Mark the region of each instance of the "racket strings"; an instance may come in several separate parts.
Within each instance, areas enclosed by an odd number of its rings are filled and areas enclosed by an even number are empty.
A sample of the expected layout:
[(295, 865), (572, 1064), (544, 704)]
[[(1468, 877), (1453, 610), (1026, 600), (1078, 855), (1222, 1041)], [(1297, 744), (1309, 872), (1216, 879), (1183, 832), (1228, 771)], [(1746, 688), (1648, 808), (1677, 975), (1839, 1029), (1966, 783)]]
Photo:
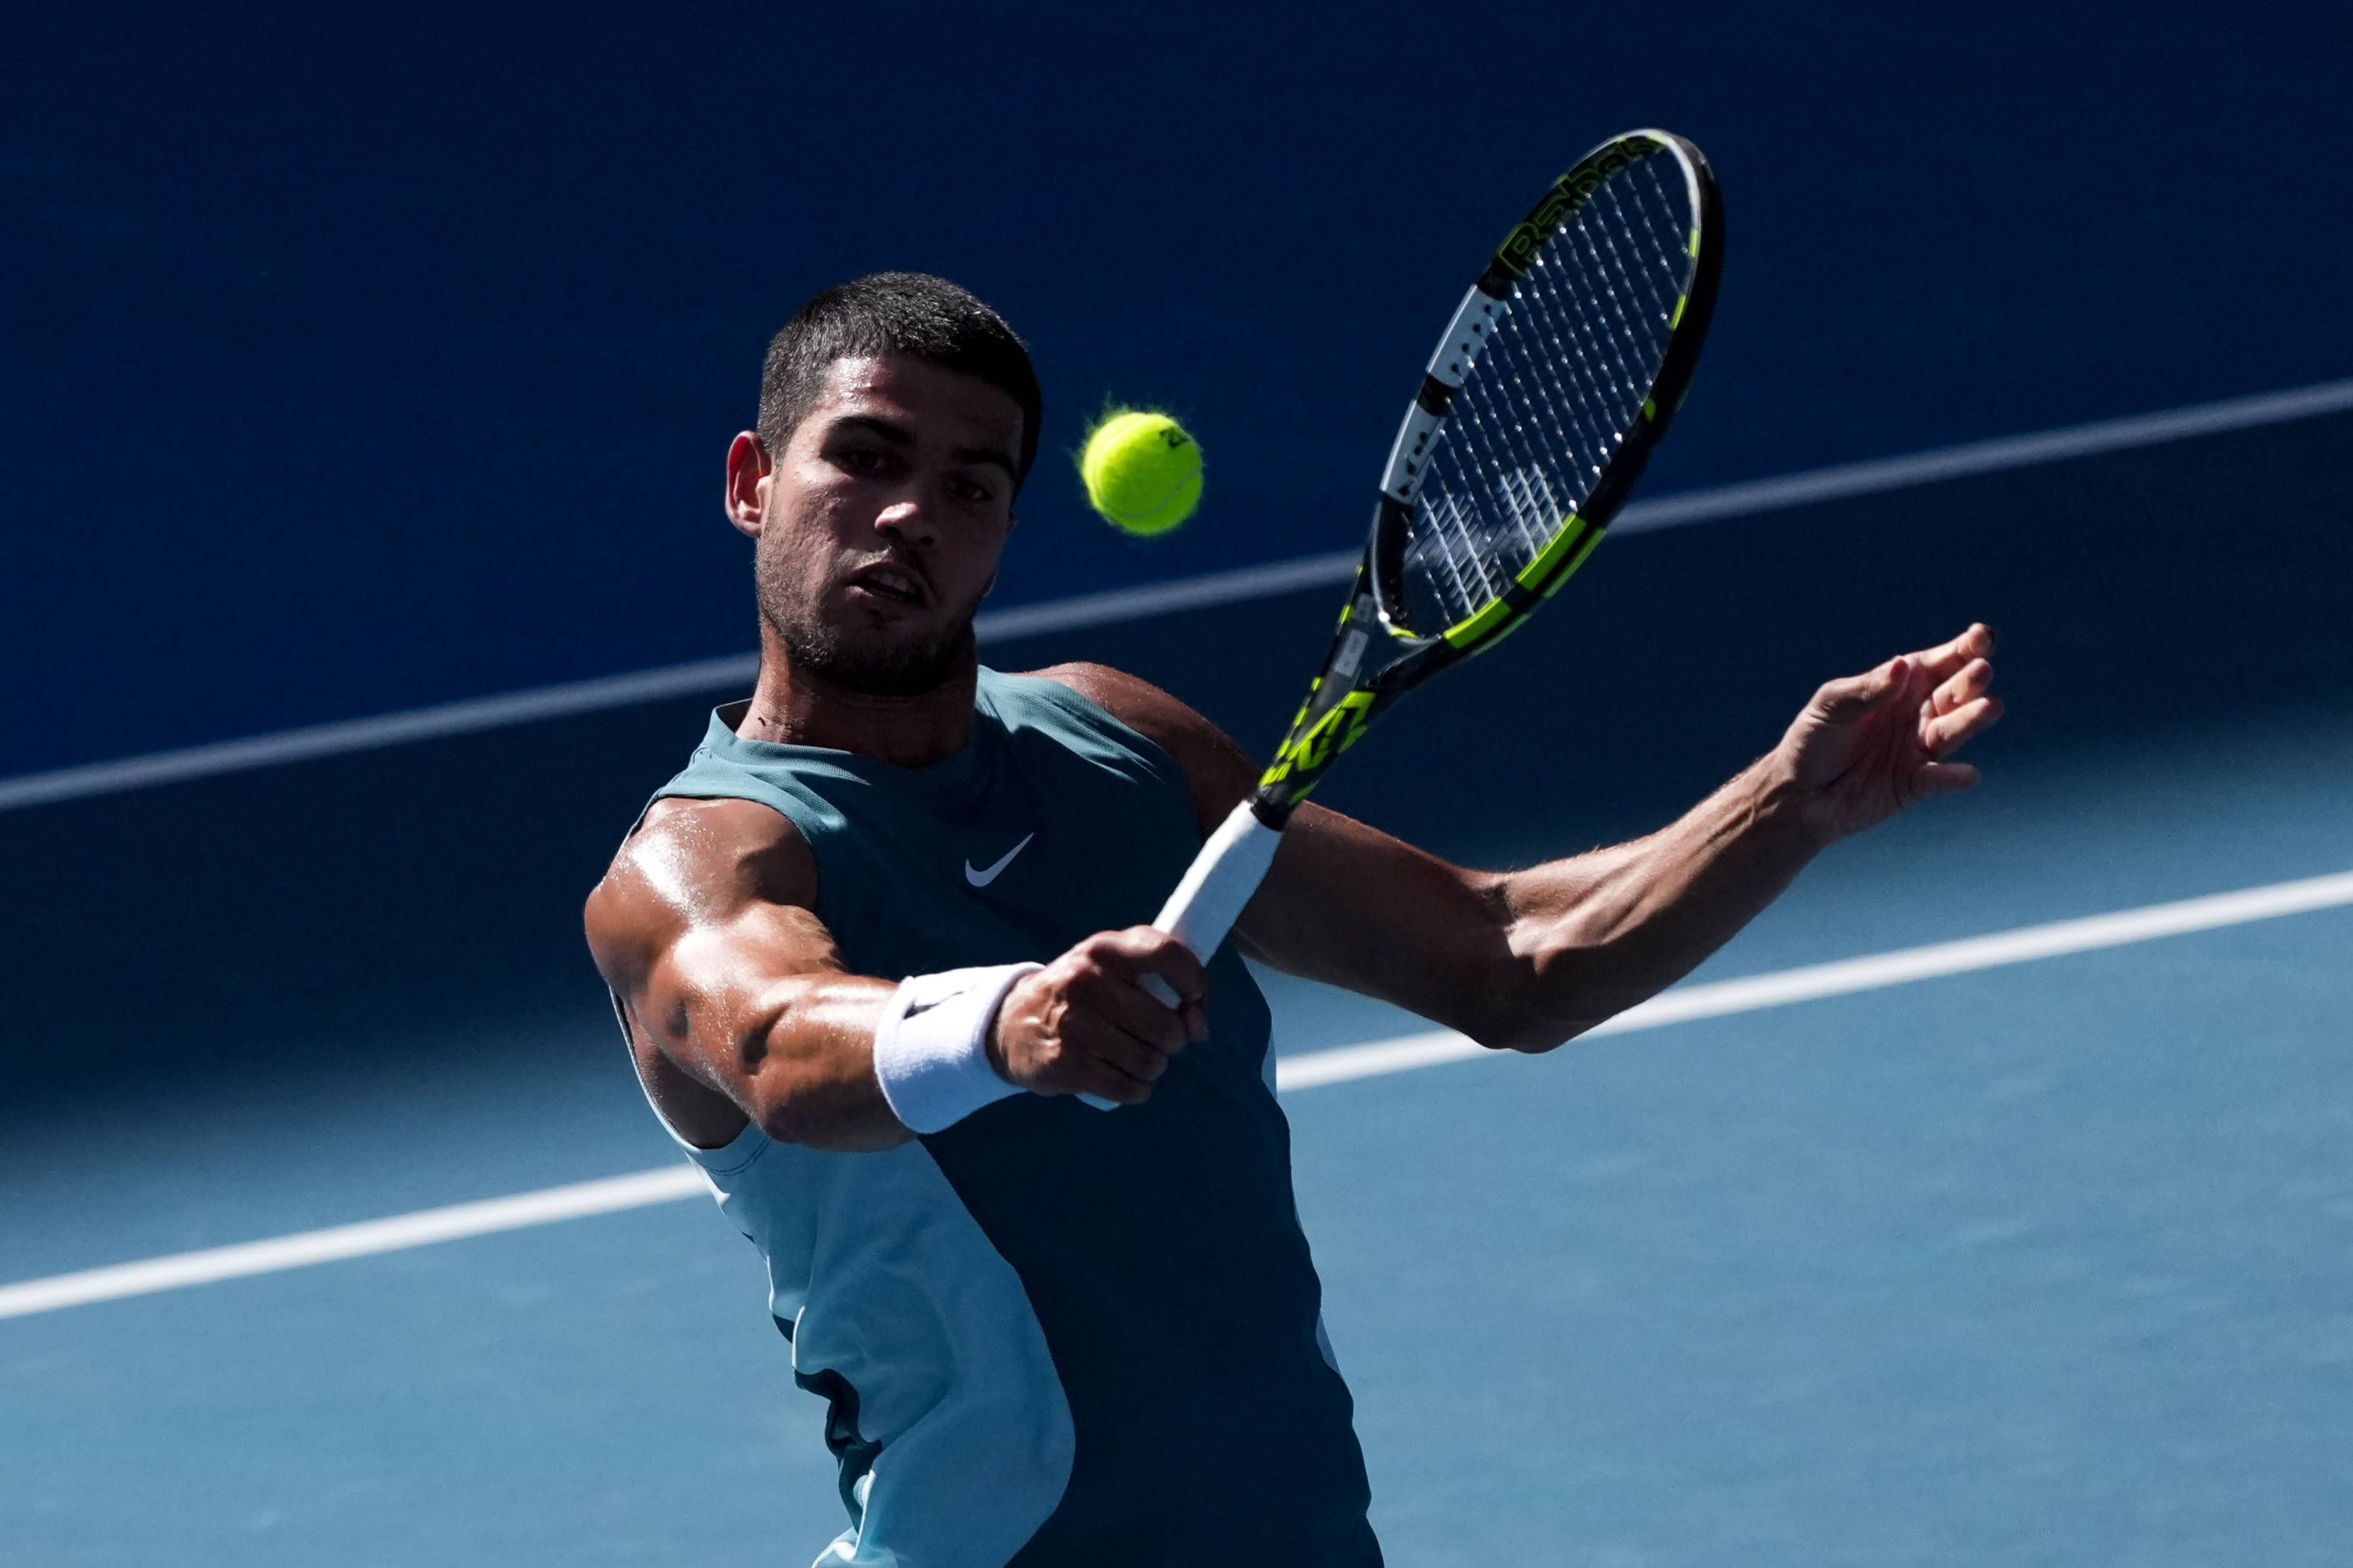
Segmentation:
[(1432, 452), (1401, 552), (1405, 625), (1425, 637), (1466, 621), (1493, 601), (1556, 540), (1589, 495), (1641, 414), (1659, 372), (1691, 269), (1687, 243), (1692, 223), (1687, 190), (1673, 159), (1653, 154), (1614, 174), (1539, 249), (1451, 409)]

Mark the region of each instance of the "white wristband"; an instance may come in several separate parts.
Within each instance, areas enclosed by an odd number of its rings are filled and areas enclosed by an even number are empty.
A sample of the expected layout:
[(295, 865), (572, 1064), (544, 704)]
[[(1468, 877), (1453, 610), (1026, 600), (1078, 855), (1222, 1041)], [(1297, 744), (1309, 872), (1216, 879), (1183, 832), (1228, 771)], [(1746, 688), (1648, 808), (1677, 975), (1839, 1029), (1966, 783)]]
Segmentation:
[(902, 1123), (921, 1135), (943, 1131), (987, 1104), (1017, 1092), (994, 1068), (986, 1048), (997, 1008), (1015, 981), (1043, 967), (1034, 962), (961, 969), (908, 978), (900, 984), (874, 1034), (875, 1074), (887, 1103)]

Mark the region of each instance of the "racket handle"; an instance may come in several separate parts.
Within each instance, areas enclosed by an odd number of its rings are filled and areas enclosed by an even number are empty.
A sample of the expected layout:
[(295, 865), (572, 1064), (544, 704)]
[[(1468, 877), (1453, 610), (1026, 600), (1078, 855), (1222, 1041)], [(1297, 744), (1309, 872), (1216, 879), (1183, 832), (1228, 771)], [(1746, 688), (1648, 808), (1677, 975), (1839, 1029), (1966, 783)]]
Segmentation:
[[(1216, 953), (1267, 873), (1282, 833), (1261, 821), (1247, 800), (1239, 805), (1205, 844), (1152, 924), (1177, 939), (1204, 963)], [(1178, 1005), (1177, 995), (1158, 974), (1147, 973), (1141, 980), (1145, 989), (1169, 1007)], [(1113, 1110), (1114, 1103), (1092, 1095), (1081, 1097), (1098, 1110)]]
[(1267, 874), (1282, 834), (1262, 823), (1247, 800), (1237, 806), (1205, 844), (1153, 923), (1158, 929), (1174, 936), (1205, 963), (1217, 952)]

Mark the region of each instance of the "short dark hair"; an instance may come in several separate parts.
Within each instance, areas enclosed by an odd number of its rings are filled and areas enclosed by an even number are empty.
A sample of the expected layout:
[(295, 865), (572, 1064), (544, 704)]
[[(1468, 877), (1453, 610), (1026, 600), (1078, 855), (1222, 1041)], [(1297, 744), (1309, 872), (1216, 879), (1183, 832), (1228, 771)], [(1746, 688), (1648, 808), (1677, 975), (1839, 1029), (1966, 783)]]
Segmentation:
[(842, 358), (902, 354), (977, 378), (1005, 392), (1020, 406), (1023, 421), (1017, 488), (1035, 461), (1041, 406), (1039, 387), (1025, 345), (996, 312), (968, 290), (943, 279), (923, 273), (892, 271), (865, 276), (821, 292), (805, 303), (772, 339), (764, 365), (757, 423), (758, 435), (772, 454), (780, 453), (818, 397), (830, 364)]

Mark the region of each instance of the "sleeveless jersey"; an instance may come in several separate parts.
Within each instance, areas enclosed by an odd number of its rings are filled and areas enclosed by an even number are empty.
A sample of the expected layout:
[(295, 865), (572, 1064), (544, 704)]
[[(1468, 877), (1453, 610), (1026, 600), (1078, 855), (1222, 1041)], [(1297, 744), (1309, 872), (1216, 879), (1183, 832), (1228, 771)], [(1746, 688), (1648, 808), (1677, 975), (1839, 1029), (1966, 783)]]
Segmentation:
[[(1268, 1006), (1230, 945), (1209, 963), (1208, 1037), (1178, 1054), (1146, 1104), (1103, 1112), (1073, 1099), (1011, 1095), (944, 1131), (882, 1153), (835, 1153), (774, 1142), (754, 1125), (721, 1150), (691, 1150), (728, 1215), (766, 1258), (773, 1314), (790, 1344), (797, 1382), (824, 1398), (849, 1526), (817, 1562), (923, 1568), (1139, 1568), (1243, 1562), (1365, 1568), (1379, 1563), (1350, 1400), (1320, 1330), (1320, 1288), (1294, 1209), (1287, 1124), (1272, 1093)], [(816, 857), (818, 913), (852, 973), (885, 978), (1055, 956), (1090, 933), (1147, 921), (1201, 842), (1179, 770), (1161, 749), (1059, 682), (981, 670), (971, 740), (938, 764), (911, 770), (844, 752), (744, 740), (733, 731), (742, 705), (719, 710), (688, 767), (654, 797), (739, 798), (766, 805), (790, 819)]]

